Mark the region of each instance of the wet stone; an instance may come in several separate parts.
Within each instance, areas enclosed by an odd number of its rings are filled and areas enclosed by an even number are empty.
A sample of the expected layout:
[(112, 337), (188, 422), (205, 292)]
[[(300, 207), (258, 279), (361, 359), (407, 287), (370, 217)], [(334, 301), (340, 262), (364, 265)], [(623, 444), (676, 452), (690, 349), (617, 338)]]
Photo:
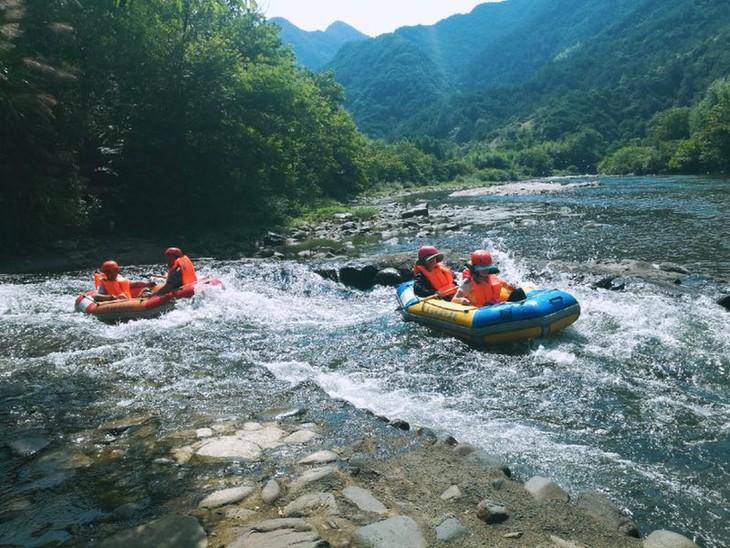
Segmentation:
[(51, 443), (49, 439), (37, 437), (25, 438), (8, 443), (8, 446), (13, 454), (20, 457), (25, 457), (34, 455), (46, 447)]
[(216, 508), (237, 502), (243, 499), (251, 493), (254, 489), (252, 486), (240, 486), (217, 491), (209, 495), (199, 503), (199, 508), (204, 509), (211, 509)]
[(339, 455), (333, 451), (329, 451), (323, 450), (311, 454), (299, 460), (297, 464), (319, 464), (337, 461), (339, 459)]
[(301, 517), (309, 515), (315, 512), (319, 513), (323, 512), (330, 515), (339, 515), (340, 511), (333, 493), (315, 492), (303, 495), (286, 505), (283, 510), (284, 517)]
[(241, 439), (235, 436), (227, 436), (214, 439), (198, 449), (195, 454), (199, 457), (211, 459), (226, 459), (257, 460), (261, 457), (262, 451), (258, 445), (250, 441)]
[(169, 516), (139, 526), (128, 530), (122, 531), (105, 540), (100, 544), (101, 548), (127, 548), (131, 546), (144, 547), (148, 546), (186, 548), (204, 548), (208, 545), (207, 535), (196, 519), (190, 516)]

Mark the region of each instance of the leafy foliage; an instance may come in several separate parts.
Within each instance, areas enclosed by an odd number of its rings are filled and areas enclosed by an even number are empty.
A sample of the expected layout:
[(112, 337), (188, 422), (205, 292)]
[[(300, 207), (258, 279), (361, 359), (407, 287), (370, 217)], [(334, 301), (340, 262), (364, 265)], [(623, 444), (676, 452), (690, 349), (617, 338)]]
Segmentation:
[(84, 230), (87, 222), (97, 233), (113, 229), (156, 230), (185, 236), (202, 229), (233, 230), (276, 223), (319, 198), (348, 199), (366, 184), (365, 141), (342, 106), (343, 92), (330, 75), (315, 75), (296, 66), (293, 55), (280, 41), (277, 28), (268, 24), (254, 11), (255, 3), (238, 0), (175, 0), (67, 2), (60, 0), (5, 0), (0, 6), (0, 17), (17, 31), (0, 33), (0, 118), (0, 151), (2, 240), (6, 244), (39, 243)]

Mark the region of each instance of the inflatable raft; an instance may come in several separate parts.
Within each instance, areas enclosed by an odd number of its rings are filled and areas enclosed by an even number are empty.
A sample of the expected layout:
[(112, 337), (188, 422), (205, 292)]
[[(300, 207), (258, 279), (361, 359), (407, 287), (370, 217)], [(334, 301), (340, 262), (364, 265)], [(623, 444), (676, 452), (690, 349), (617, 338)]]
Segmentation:
[[(221, 281), (215, 278), (201, 278), (197, 282), (185, 286), (175, 291), (160, 296), (146, 297), (138, 297), (139, 293), (143, 288), (131, 288), (133, 297), (129, 299), (103, 302), (94, 301), (95, 290), (88, 291), (78, 296), (75, 302), (75, 310), (94, 316), (104, 322), (109, 323), (125, 322), (130, 320), (154, 318), (173, 309), (178, 299), (189, 298), (211, 286), (223, 285)], [(158, 290), (164, 284), (159, 284), (151, 290)]]
[(420, 298), (415, 295), (413, 288), (413, 281), (409, 281), (398, 286), (396, 290), (401, 312), (405, 320), (418, 322), (441, 331), (477, 344), (494, 344), (514, 342), (550, 335), (574, 323), (580, 315), (580, 305), (572, 295), (556, 289), (536, 289), (526, 290), (527, 298), (520, 302), (507, 302), (479, 308), (450, 302), (437, 298)]

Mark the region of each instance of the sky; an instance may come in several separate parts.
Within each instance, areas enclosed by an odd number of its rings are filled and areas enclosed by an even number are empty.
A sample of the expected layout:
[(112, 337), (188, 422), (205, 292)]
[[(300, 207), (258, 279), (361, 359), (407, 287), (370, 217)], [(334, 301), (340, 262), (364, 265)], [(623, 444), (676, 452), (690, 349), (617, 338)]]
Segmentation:
[(402, 26), (421, 25), (431, 25), (456, 13), (469, 13), (476, 5), (494, 0), (258, 0), (259, 9), (267, 18), (282, 17), (301, 29), (308, 31), (324, 30), (334, 21), (342, 21), (363, 33), (372, 37), (391, 32)]

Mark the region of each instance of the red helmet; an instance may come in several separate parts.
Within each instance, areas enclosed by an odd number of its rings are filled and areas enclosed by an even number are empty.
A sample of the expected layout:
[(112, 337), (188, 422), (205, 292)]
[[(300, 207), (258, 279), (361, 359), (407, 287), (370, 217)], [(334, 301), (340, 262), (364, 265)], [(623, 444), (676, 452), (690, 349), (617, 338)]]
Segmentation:
[(164, 255), (168, 255), (179, 258), (183, 256), (182, 250), (176, 247), (170, 247), (165, 250)]
[(108, 260), (101, 264), (100, 270), (103, 272), (113, 271), (117, 271), (119, 270), (119, 266), (117, 262), (112, 260)]
[(431, 258), (435, 258), (439, 261), (443, 260), (443, 255), (438, 251), (436, 247), (432, 246), (422, 246), (418, 251), (418, 258), (419, 262), (424, 263), (428, 262)]
[(475, 250), (471, 255), (471, 263), (473, 267), (484, 267), (491, 266), (493, 263), (491, 255), (488, 251), (484, 250)]

